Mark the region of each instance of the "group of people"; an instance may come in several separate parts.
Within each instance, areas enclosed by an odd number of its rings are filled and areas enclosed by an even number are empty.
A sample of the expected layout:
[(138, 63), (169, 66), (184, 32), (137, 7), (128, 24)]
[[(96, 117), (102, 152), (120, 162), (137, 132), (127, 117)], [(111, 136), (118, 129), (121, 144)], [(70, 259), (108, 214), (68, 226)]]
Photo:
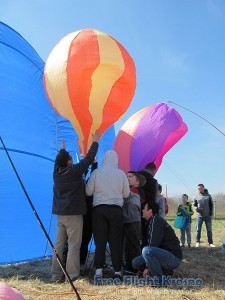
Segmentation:
[[(197, 213), (196, 224), (196, 247), (200, 247), (201, 233), (202, 225), (204, 221), (205, 223), (207, 232), (208, 242), (209, 246), (213, 248), (216, 246), (213, 244), (212, 231), (212, 226), (213, 204), (212, 197), (205, 188), (203, 184), (198, 184), (198, 192), (194, 200), (194, 207)], [(192, 204), (189, 200), (187, 194), (183, 194), (182, 199), (183, 203), (178, 206), (177, 215), (183, 215), (188, 218), (186, 223), (185, 228), (180, 229), (181, 234), (180, 236), (181, 246), (184, 247), (185, 245), (185, 233), (188, 247), (191, 247), (191, 217), (194, 213), (193, 209)]]
[[(112, 263), (114, 270), (114, 277), (122, 278), (122, 271), (130, 273), (141, 271), (144, 277), (149, 275), (158, 279), (159, 285), (162, 284), (162, 275), (172, 274), (172, 271), (180, 265), (182, 258), (182, 251), (179, 240), (173, 229), (165, 220), (165, 199), (161, 194), (162, 188), (154, 177), (156, 168), (154, 163), (147, 164), (144, 170), (136, 172), (130, 171), (126, 174), (118, 168), (118, 157), (115, 151), (110, 150), (105, 153), (101, 167), (97, 168), (95, 160), (97, 152), (100, 135), (97, 131), (93, 136), (93, 142), (86, 156), (78, 164), (73, 164), (72, 158), (65, 148), (65, 143), (62, 143), (62, 148), (56, 157), (53, 176), (54, 182), (53, 195), (53, 214), (57, 214), (57, 234), (55, 248), (60, 258), (62, 258), (67, 244), (67, 254), (65, 262), (67, 272), (72, 280), (76, 280), (80, 274), (80, 264), (85, 262), (88, 244), (92, 235), (92, 230), (96, 248), (94, 261), (95, 267), (95, 277), (102, 277), (106, 259), (106, 245), (109, 244)], [(52, 279), (56, 282), (61, 282), (67, 280), (64, 276), (63, 271), (58, 263), (57, 256), (53, 252), (52, 267)], [(92, 172), (86, 183), (84, 177), (90, 165), (92, 165)], [(200, 212), (199, 204), (201, 202), (199, 198), (196, 203)], [(199, 227), (203, 224), (199, 220)]]

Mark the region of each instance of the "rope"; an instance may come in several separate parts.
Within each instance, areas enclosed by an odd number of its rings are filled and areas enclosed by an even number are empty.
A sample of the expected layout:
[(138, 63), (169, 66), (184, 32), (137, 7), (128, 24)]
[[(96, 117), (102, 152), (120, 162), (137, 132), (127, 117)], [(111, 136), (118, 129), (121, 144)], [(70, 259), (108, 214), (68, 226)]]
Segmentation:
[[(28, 290), (39, 294), (45, 294), (50, 296), (53, 295), (55, 296), (56, 295), (60, 296), (65, 295), (70, 295), (75, 293), (73, 292), (48, 292), (40, 291), (36, 289), (29, 288), (26, 286), (21, 286), (24, 290)], [(97, 293), (93, 294), (87, 293), (81, 293), (80, 291), (79, 295), (83, 296), (96, 297), (107, 295), (110, 293), (112, 293), (119, 290), (125, 290), (130, 288), (130, 286), (126, 286), (128, 287), (118, 287), (110, 291), (109, 291), (102, 293)]]
[(172, 101), (168, 101), (168, 103), (171, 103), (176, 105), (194, 114), (206, 122), (214, 128), (224, 136), (225, 136), (225, 133), (224, 133), (213, 124), (203, 117), (189, 109), (176, 103)]

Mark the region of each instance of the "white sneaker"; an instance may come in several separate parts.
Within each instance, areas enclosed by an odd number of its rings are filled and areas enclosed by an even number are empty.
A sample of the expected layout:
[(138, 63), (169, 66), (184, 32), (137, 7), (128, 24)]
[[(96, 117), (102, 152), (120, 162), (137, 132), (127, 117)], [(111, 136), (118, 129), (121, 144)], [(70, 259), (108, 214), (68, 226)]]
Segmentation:
[(213, 248), (216, 247), (214, 244), (209, 244), (209, 246)]
[(196, 247), (200, 247), (200, 243), (198, 241), (196, 244)]
[(102, 277), (102, 268), (98, 269), (96, 269), (95, 274), (95, 276)]

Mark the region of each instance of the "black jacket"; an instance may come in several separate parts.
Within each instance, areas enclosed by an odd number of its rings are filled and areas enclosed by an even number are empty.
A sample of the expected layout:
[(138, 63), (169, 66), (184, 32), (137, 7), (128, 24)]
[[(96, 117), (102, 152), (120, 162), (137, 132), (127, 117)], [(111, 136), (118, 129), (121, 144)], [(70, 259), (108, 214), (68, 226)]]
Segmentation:
[(175, 255), (178, 259), (182, 260), (182, 251), (181, 249), (179, 240), (176, 235), (173, 229), (164, 219), (157, 215), (153, 215), (146, 223), (148, 227), (147, 235), (148, 241), (148, 245), (151, 246), (161, 248), (166, 250), (170, 252)]
[(158, 187), (158, 183), (156, 179), (155, 179), (151, 173), (146, 170), (145, 169), (141, 171), (136, 172), (139, 174), (144, 176), (146, 180), (146, 184), (143, 186), (142, 187), (143, 192), (144, 190), (145, 198), (145, 202), (155, 202), (156, 200), (157, 193)]
[(94, 142), (91, 146), (86, 156), (80, 162), (70, 167), (59, 168), (55, 163), (53, 178), (54, 182), (53, 191), (53, 206), (52, 210), (53, 214), (60, 215), (82, 215), (86, 213), (86, 205), (85, 198), (86, 200), (85, 187), (85, 180), (83, 176), (89, 165), (93, 163), (95, 157), (98, 149), (98, 143)]

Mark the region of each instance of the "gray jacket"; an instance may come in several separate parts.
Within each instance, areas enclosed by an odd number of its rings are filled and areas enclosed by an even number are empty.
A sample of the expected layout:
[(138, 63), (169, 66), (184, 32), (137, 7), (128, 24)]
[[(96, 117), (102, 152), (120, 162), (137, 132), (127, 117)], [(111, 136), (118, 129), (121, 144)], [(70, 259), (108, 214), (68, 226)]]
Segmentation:
[[(213, 204), (211, 195), (205, 192), (203, 193), (198, 193), (194, 200), (194, 207), (196, 207), (196, 211), (198, 216), (201, 217), (206, 218), (204, 217), (212, 216), (213, 210)], [(203, 208), (203, 210), (198, 209), (200, 208)]]
[(137, 222), (141, 222), (141, 209), (140, 196), (137, 194), (130, 192), (129, 198), (125, 199), (122, 209), (123, 209), (123, 223), (130, 223)]
[(166, 204), (165, 201), (166, 201), (164, 197), (161, 195), (157, 195), (156, 202), (156, 203), (159, 207), (159, 216), (163, 218), (164, 220), (165, 218), (165, 208)]

